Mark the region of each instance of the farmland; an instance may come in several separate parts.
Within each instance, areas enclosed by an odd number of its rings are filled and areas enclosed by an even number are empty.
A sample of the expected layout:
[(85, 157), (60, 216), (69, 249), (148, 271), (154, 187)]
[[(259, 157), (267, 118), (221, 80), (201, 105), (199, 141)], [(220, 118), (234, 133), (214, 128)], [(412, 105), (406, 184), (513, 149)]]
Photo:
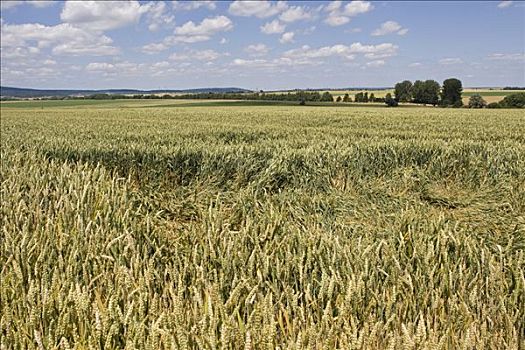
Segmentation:
[(13, 102), (1, 104), (1, 323), (1, 348), (57, 349), (170, 349), (513, 349), (524, 348), (525, 260), (525, 122), (522, 110), (352, 107), (204, 105), (200, 102), (158, 101), (105, 101), (99, 104), (61, 105), (49, 100), (42, 110), (38, 102)]
[[(525, 92), (525, 90), (504, 90), (500, 88), (464, 88), (462, 96), (463, 102), (466, 106), (470, 97), (475, 94), (480, 94), (488, 103), (501, 101), (504, 97), (514, 93), (521, 92)], [(355, 94), (362, 91), (356, 90), (319, 90), (320, 93), (329, 92), (336, 98), (340, 96), (341, 98), (347, 93), (354, 101), (355, 97)], [(388, 92), (394, 95), (394, 89), (365, 89), (361, 92), (368, 92), (369, 95), (373, 93), (375, 97), (380, 98), (384, 98)]]

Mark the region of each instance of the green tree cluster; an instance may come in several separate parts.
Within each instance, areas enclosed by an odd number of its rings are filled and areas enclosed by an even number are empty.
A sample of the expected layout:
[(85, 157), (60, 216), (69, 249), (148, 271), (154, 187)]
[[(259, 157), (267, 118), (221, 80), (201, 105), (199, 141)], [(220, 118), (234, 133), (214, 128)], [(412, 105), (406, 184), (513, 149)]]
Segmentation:
[(443, 81), (443, 90), (439, 83), (433, 80), (416, 80), (413, 84), (411, 81), (407, 80), (397, 83), (394, 88), (394, 94), (396, 102), (409, 102), (422, 104), (426, 104), (458, 107), (462, 106), (461, 94), (462, 92), (462, 84), (460, 80), (453, 78)]
[(525, 92), (520, 92), (522, 93), (516, 93), (509, 95), (506, 96), (502, 101), (498, 102), (494, 102), (487, 105), (488, 108), (525, 108)]

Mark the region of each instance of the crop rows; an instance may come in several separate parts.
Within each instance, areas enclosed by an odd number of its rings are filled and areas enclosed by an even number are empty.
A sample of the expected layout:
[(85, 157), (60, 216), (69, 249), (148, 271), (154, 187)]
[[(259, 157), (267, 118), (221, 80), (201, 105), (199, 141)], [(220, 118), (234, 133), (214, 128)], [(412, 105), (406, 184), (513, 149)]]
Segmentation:
[(2, 109), (1, 134), (1, 344), (1, 349), (524, 349), (525, 296), (525, 120), (519, 111), (474, 110), (298, 107), (228, 107), (190, 108), (53, 109), (44, 110)]

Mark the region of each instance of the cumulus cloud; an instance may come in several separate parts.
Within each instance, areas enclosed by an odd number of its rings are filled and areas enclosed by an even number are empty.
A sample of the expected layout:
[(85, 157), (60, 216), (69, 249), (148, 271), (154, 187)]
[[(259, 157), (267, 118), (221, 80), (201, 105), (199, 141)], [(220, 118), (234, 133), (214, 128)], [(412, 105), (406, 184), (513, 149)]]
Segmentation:
[(287, 32), (283, 34), (279, 40), (281, 44), (291, 43), (294, 42), (294, 38), (295, 34), (294, 32)]
[(375, 30), (370, 34), (373, 36), (381, 36), (391, 34), (405, 35), (408, 31), (408, 29), (404, 28), (398, 23), (394, 21), (388, 21), (381, 24), (380, 28), (379, 28)]
[(136, 23), (140, 20), (141, 16), (149, 10), (152, 4), (141, 5), (138, 1), (70, 1), (66, 1), (60, 17), (63, 21), (77, 27), (85, 28), (94, 31), (103, 31), (115, 29)]
[(368, 58), (377, 58), (382, 57), (384, 58), (396, 55), (397, 53), (398, 46), (390, 43), (386, 43), (375, 45), (364, 45), (358, 42), (352, 44), (349, 46), (341, 44), (330, 46), (321, 47), (316, 49), (305, 45), (298, 49), (293, 49), (285, 52), (283, 56), (293, 58), (300, 57), (315, 58), (335, 56), (339, 56), (348, 59), (354, 59), (355, 54), (364, 54)]
[(225, 32), (230, 30), (233, 28), (233, 24), (231, 20), (223, 15), (211, 18), (206, 18), (198, 24), (192, 21), (187, 22), (181, 26), (175, 28), (174, 34), (163, 39), (162, 42), (156, 43), (152, 43), (145, 45), (141, 48), (141, 51), (148, 54), (155, 54), (170, 48), (177, 43), (185, 43), (190, 44), (210, 40), (213, 35), (220, 32)]
[(525, 60), (525, 53), (496, 53), (492, 54), (487, 57), (489, 60), (510, 61), (516, 61)]
[(54, 5), (58, 3), (58, 1), (53, 1), (49, 0), (49, 1), (42, 0), (38, 1), (39, 0), (30, 1), (32, 0), (26, 1), (17, 1), (13, 0), (5, 1), (5, 0), (0, 2), (0, 9), (3, 10), (8, 10), (24, 4), (32, 5), (34, 7), (39, 8), (43, 8), (48, 7)]
[(367, 63), (366, 64), (367, 67), (380, 67), (386, 64), (384, 60), (375, 60)]
[(444, 58), (439, 60), (439, 64), (444, 65), (452, 65), (459, 64), (463, 63), (462, 59), (458, 58)]
[(280, 34), (284, 32), (286, 28), (286, 25), (281, 23), (277, 19), (267, 23), (260, 27), (262, 33), (269, 34)]
[(300, 6), (294, 6), (290, 7), (282, 13), (279, 17), (280, 20), (287, 23), (291, 23), (296, 21), (305, 20), (311, 19), (313, 16), (309, 11), (304, 8)]
[(128, 76), (140, 76), (146, 71), (152, 70), (153, 71), (157, 70), (160, 68), (154, 64), (149, 65), (144, 63), (139, 63), (124, 61), (120, 62), (91, 62), (85, 66), (85, 70), (90, 73), (99, 74), (105, 77), (112, 77), (119, 76), (117, 77)]
[(220, 53), (214, 50), (210, 49), (204, 50), (189, 50), (182, 52), (178, 53), (174, 53), (168, 57), (170, 60), (181, 61), (188, 61), (192, 60), (205, 61), (212, 61), (216, 60), (222, 56), (228, 55), (226, 54)]
[(343, 25), (350, 22), (350, 18), (370, 11), (374, 9), (374, 7), (371, 2), (355, 0), (350, 2), (343, 6), (341, 1), (335, 1), (326, 6), (324, 10), (329, 13), (327, 17), (324, 21), (327, 24), (331, 26), (338, 26)]
[(325, 20), (324, 22), (330, 26), (340, 26), (350, 22), (350, 18), (349, 17), (335, 14), (330, 14)]
[(502, 8), (501, 9), (510, 7), (513, 3), (513, 1), (509, 1), (505, 0), (506, 1), (501, 1), (497, 6), (498, 8)]
[(232, 61), (230, 65), (236, 67), (258, 68), (271, 70), (273, 69), (285, 67), (296, 67), (310, 65), (319, 65), (320, 62), (305, 58), (292, 59), (288, 57), (280, 57), (273, 59), (269, 60), (265, 59), (243, 59), (237, 58)]
[(324, 8), (326, 12), (330, 12), (335, 11), (340, 9), (342, 4), (342, 1), (338, 0), (335, 1), (331, 1), (327, 6), (326, 4), (325, 8)]
[(51, 48), (53, 54), (77, 55), (113, 55), (117, 54), (119, 50), (112, 45), (112, 39), (104, 35), (75, 27), (67, 23), (63, 23), (55, 26), (47, 26), (40, 24), (2, 24), (1, 29), (2, 42), (1, 40), (2, 51), (8, 51), (14, 48), (32, 46), (36, 45), (39, 49), (47, 48)]
[(183, 25), (179, 27), (175, 28), (174, 32), (176, 35), (187, 36), (205, 36), (209, 37), (216, 33), (221, 32), (228, 31), (233, 28), (233, 24), (231, 20), (227, 17), (223, 16), (216, 16), (218, 17), (204, 19), (200, 24), (196, 24), (192, 21), (187, 22)]
[(216, 6), (215, 1), (211, 1), (202, 0), (198, 1), (172, 1), (172, 5), (175, 10), (182, 10), (187, 11), (196, 10), (200, 8), (205, 8), (209, 10), (215, 10)]
[(282, 12), (286, 10), (289, 6), (283, 1), (279, 1), (273, 4), (269, 1), (264, 0), (262, 1), (236, 0), (230, 4), (229, 9), (229, 13), (236, 16), (242, 16), (247, 17), (254, 16), (260, 18), (265, 18), (273, 16)]
[(257, 44), (253, 44), (248, 46), (243, 50), (252, 56), (263, 56), (267, 54), (270, 50), (265, 44), (259, 43)]
[(364, 13), (368, 12), (374, 9), (374, 7), (371, 2), (365, 1), (359, 1), (355, 0), (357, 1), (352, 1), (346, 5), (344, 7), (344, 11), (343, 13), (348, 16), (355, 16)]
[(173, 15), (169, 11), (167, 6), (165, 2), (153, 2), (147, 4), (148, 8), (147, 14), (148, 22), (149, 22), (148, 29), (151, 31), (156, 31), (163, 27), (167, 27), (175, 23), (175, 19)]

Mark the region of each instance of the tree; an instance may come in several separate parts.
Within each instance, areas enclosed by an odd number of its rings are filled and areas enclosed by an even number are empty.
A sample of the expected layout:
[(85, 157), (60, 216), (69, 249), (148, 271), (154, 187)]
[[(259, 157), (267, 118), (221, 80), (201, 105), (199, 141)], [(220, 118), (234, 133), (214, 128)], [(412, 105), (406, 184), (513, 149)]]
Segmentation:
[(363, 102), (367, 103), (369, 102), (368, 93), (369, 92), (365, 92), (363, 98)]
[(326, 102), (333, 102), (334, 100), (333, 101), (333, 97), (327, 90), (326, 93), (325, 91), (321, 97), (321, 100), (319, 101)]
[(344, 97), (343, 98), (343, 102), (351, 102), (351, 99), (348, 93), (345, 93)]
[(395, 99), (400, 102), (410, 102), (412, 99), (412, 82), (408, 80), (404, 81), (396, 84), (394, 90)]
[(376, 98), (375, 99), (374, 93), (371, 93), (369, 98), (369, 102), (375, 102)]
[(385, 102), (388, 107), (394, 107), (398, 106), (398, 102), (394, 99), (390, 93), (387, 93), (385, 97)]
[(475, 94), (470, 97), (468, 106), (470, 107), (468, 108), (483, 108), (487, 106), (487, 104), (480, 94)]
[(336, 102), (341, 102), (342, 100), (341, 96), (338, 96), (336, 100)]
[(416, 80), (413, 85), (411, 90), (413, 98), (413, 102), (416, 103), (424, 103), (424, 82), (420, 80)]
[(439, 99), (440, 84), (433, 80), (429, 80), (425, 81), (417, 80), (413, 85), (411, 89), (414, 103), (428, 104), (437, 105)]
[(439, 97), (440, 87), (439, 83), (433, 80), (426, 80), (424, 83), (424, 103), (428, 104), (437, 105), (439, 101)]
[(362, 92), (358, 92), (360, 93), (355, 94), (354, 98), (355, 102), (363, 102), (364, 98), (364, 96)]
[(451, 78), (443, 81), (443, 89), (441, 93), (441, 104), (445, 106), (449, 106), (460, 107), (463, 105), (461, 96), (462, 92), (462, 85), (461, 81), (455, 78)]
[(521, 92), (523, 93), (516, 93), (506, 96), (503, 100), (499, 102), (500, 107), (505, 108), (525, 108), (525, 93)]

